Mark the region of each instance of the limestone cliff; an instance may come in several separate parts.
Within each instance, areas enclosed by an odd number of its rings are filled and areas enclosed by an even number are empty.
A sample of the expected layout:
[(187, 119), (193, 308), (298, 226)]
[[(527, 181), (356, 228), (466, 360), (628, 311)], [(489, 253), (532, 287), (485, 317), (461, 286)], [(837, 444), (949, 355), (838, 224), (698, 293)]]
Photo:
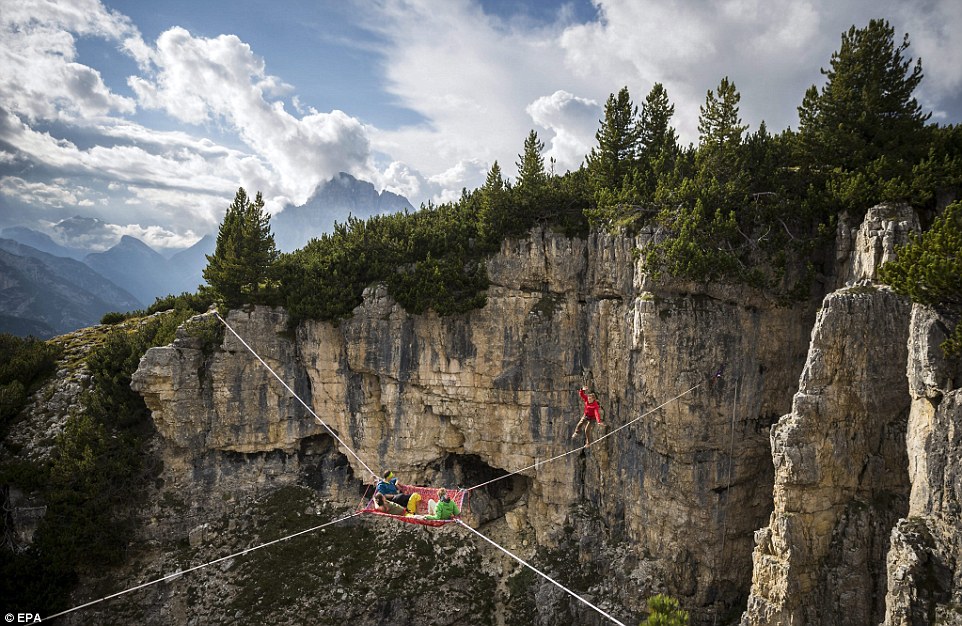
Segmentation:
[(751, 594), (742, 625), (903, 624), (956, 623), (959, 592), (958, 426), (962, 417), (953, 392), (959, 365), (945, 362), (936, 346), (944, 336), (945, 322), (910, 307), (906, 301), (874, 283), (877, 267), (893, 254), (894, 247), (919, 227), (910, 207), (881, 205), (870, 210), (858, 232), (849, 240), (839, 236), (840, 249), (851, 252), (840, 256), (839, 282), (848, 285), (826, 296), (813, 331), (809, 354), (791, 410), (772, 428), (772, 452), (775, 465), (774, 511), (768, 526), (757, 531)]
[[(941, 359), (937, 346), (951, 323), (875, 284), (876, 269), (919, 224), (909, 206), (873, 207), (857, 230), (840, 229), (837, 259), (822, 306), (779, 307), (752, 292), (713, 285), (653, 284), (633, 252), (648, 240), (600, 235), (577, 241), (535, 229), (526, 240), (507, 241), (487, 265), (492, 282), (486, 307), (463, 316), (409, 315), (379, 285), (369, 289), (353, 315), (339, 324), (306, 321), (291, 330), (285, 311), (260, 308), (232, 311), (226, 321), (358, 456), (343, 447), (229, 331), (215, 347), (183, 333), (173, 345), (148, 351), (134, 380), (153, 412), (164, 470), (147, 534), (162, 545), (166, 537), (189, 535), (199, 555), (211, 554), (238, 529), (257, 525), (258, 511), (285, 489), (310, 488), (293, 501), (308, 509), (355, 506), (373, 473), (390, 466), (408, 483), (475, 486), (572, 449), (569, 433), (581, 410), (576, 393), (583, 369), (592, 369), (606, 414), (603, 434), (640, 417), (636, 423), (591, 448), (472, 490), (468, 522), (556, 575), (626, 623), (642, 618), (644, 597), (659, 591), (675, 595), (690, 612), (694, 623), (795, 624), (958, 623), (960, 599), (959, 456), (959, 364)], [(462, 549), (470, 543), (453, 528), (433, 534), (424, 554), (449, 554), (476, 569), (475, 579), (454, 573), (444, 586), (480, 624), (600, 623), (600, 618), (497, 554)], [(363, 536), (371, 552), (327, 556), (336, 575), (313, 599), (327, 620), (374, 624), (390, 613), (399, 624), (426, 619), (376, 592), (389, 574), (379, 562), (389, 545), (363, 521), (347, 525), (342, 541)], [(253, 561), (232, 574), (212, 576), (241, 619), (255, 615), (233, 588), (263, 585)], [(196, 585), (151, 601), (161, 613), (198, 594)], [(375, 578), (340, 576), (363, 563)], [(224, 602), (207, 595), (201, 600), (212, 616)], [(170, 501), (178, 501), (183, 521), (170, 521)], [(296, 553), (291, 560), (309, 565), (321, 557)], [(405, 529), (400, 543), (409, 547), (420, 536)], [(366, 599), (362, 608), (349, 603), (352, 592)], [(431, 581), (407, 567), (418, 586)]]
[[(534, 229), (528, 239), (508, 241), (488, 264), (491, 286), (485, 308), (454, 318), (408, 315), (381, 287), (370, 288), (353, 316), (338, 325), (305, 321), (291, 333), (283, 310), (233, 310), (226, 320), (371, 469), (393, 468), (405, 482), (473, 486), (571, 449), (570, 432), (582, 409), (577, 394), (583, 367), (593, 370), (609, 431), (642, 415), (642, 420), (585, 452), (565, 457), (471, 492), (471, 524), (502, 538), (528, 558), (548, 558), (567, 546), (578, 570), (598, 573), (585, 579), (582, 593), (595, 594), (622, 619), (640, 619), (645, 597), (660, 590), (680, 598), (697, 623), (741, 612), (751, 573), (751, 534), (770, 514), (772, 482), (768, 427), (789, 408), (804, 360), (814, 315), (813, 306), (781, 307), (750, 292), (715, 286), (651, 286), (632, 251), (647, 240), (593, 235), (585, 242)], [(192, 512), (224, 509), (224, 502), (290, 484), (312, 484), (330, 501), (353, 505), (370, 473), (320, 426), (229, 332), (210, 355), (191, 337), (147, 353), (135, 378), (161, 432), (165, 489), (176, 489)], [(558, 623), (556, 599), (533, 609), (536, 623)], [(575, 621), (594, 623), (597, 615), (572, 611)], [(502, 586), (516, 579), (498, 566)], [(722, 378), (709, 377), (724, 364)]]
[(885, 620), (886, 626), (920, 626), (926, 624), (962, 625), (962, 388), (962, 369), (958, 360), (946, 360), (938, 346), (947, 338), (946, 329), (959, 320), (946, 320), (926, 307), (916, 305), (913, 311), (910, 334), (908, 379), (911, 402), (907, 438), (911, 492), (907, 514), (892, 530), (891, 549), (888, 555), (888, 589)]
[(884, 289), (861, 287), (840, 290), (826, 297), (813, 332), (811, 349), (791, 411), (772, 430), (772, 453), (775, 466), (774, 510), (768, 527), (756, 532), (753, 585), (744, 624), (871, 624), (880, 621), (885, 580), (884, 565), (889, 530), (907, 508), (908, 476), (904, 437), (909, 405), (904, 371), (910, 307), (904, 299)]

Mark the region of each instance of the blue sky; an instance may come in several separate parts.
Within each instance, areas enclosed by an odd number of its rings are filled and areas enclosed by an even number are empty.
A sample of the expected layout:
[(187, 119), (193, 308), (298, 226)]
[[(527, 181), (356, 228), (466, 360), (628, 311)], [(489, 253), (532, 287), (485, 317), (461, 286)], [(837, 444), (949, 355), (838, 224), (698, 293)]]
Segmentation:
[[(537, 130), (559, 172), (577, 168), (592, 146), (606, 96), (626, 85), (638, 104), (656, 81), (664, 84), (677, 110), (673, 122), (684, 142), (697, 142), (698, 108), (723, 76), (731, 77), (741, 93), (741, 118), (754, 129), (764, 119), (772, 131), (797, 125), (797, 108), (808, 85), (818, 84), (843, 31), (880, 16), (911, 38), (910, 55), (922, 58), (925, 79), (916, 96), (937, 123), (962, 122), (962, 3), (955, 0), (719, 0), (631, 0), (531, 2), (459, 0), (281, 1), (0, 0), (0, 227), (21, 224), (48, 231), (63, 242), (105, 247), (129, 233), (160, 249), (182, 247), (215, 230), (237, 187), (262, 191), (272, 212), (307, 201), (316, 188), (341, 170), (419, 203), (457, 198), (463, 187), (476, 188), (495, 159), (510, 178), (529, 129)], [(98, 219), (85, 241), (68, 241), (57, 223), (76, 214)]]

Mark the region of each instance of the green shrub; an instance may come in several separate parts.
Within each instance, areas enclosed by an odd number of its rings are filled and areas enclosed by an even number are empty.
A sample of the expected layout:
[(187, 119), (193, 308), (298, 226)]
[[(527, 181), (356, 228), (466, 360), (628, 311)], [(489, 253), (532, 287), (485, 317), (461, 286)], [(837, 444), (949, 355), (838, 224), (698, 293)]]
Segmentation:
[(159, 312), (177, 309), (182, 310), (189, 310), (199, 314), (207, 311), (213, 303), (213, 298), (210, 293), (202, 292), (193, 293), (183, 292), (179, 295), (171, 295), (156, 298), (154, 303), (149, 306), (146, 310), (147, 315)]
[(122, 322), (128, 319), (129, 314), (120, 312), (107, 312), (101, 317), (100, 323), (106, 325), (114, 325), (118, 323)]
[[(896, 260), (887, 263), (880, 268), (880, 279), (892, 286), (895, 291), (909, 297), (915, 302), (928, 305), (958, 320), (962, 313), (962, 202), (957, 202), (948, 206), (928, 230), (919, 237), (914, 237), (906, 245), (898, 247)], [(962, 324), (956, 323), (947, 340), (941, 346), (947, 356), (962, 356)]]
[(687, 626), (689, 623), (689, 616), (688, 612), (682, 609), (678, 600), (662, 594), (658, 594), (649, 598), (647, 603), (650, 613), (648, 617), (642, 624), (642, 626)]
[(0, 433), (4, 433), (11, 422), (20, 412), (26, 404), (29, 394), (37, 388), (54, 373), (55, 365), (62, 352), (58, 346), (32, 337), (22, 338), (7, 334), (0, 334)]
[(114, 328), (102, 343), (86, 357), (92, 379), (81, 399), (81, 410), (68, 417), (48, 465), (5, 463), (0, 474), (3, 480), (38, 490), (48, 509), (38, 525), (31, 549), (20, 555), (0, 550), (0, 595), (14, 607), (37, 611), (39, 601), (48, 613), (64, 607), (80, 570), (117, 565), (124, 562), (135, 528), (137, 507), (154, 470), (149, 458), (148, 442), (154, 427), (142, 398), (130, 388), (130, 379), (147, 348), (172, 342), (177, 326), (194, 312), (178, 310), (144, 319), (132, 329)]

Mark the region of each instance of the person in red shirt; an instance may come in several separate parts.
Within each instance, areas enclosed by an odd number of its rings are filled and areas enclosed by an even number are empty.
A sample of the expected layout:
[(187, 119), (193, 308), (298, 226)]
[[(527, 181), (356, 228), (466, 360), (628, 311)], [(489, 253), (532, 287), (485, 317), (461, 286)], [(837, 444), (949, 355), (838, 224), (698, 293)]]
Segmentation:
[(584, 411), (583, 415), (576, 426), (571, 438), (576, 438), (579, 430), (584, 426), (585, 442), (585, 448), (590, 444), (590, 430), (593, 423), (601, 424), (601, 408), (593, 392), (588, 392), (587, 387), (583, 387), (579, 390), (579, 394), (584, 402)]

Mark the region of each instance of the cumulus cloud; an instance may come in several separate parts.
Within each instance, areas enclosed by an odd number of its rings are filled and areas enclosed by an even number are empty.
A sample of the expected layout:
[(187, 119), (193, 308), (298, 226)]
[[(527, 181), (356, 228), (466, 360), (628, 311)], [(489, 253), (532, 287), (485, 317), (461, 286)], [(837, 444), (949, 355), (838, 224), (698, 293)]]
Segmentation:
[(188, 247), (196, 243), (201, 237), (190, 230), (183, 233), (174, 232), (163, 227), (154, 225), (145, 227), (139, 224), (129, 224), (125, 225), (109, 225), (111, 230), (118, 234), (118, 239), (125, 235), (134, 237), (144, 242), (156, 250), (181, 249)]
[(371, 182), (379, 188), (405, 197), (410, 200), (438, 196), (440, 192), (436, 185), (432, 185), (420, 172), (399, 161), (393, 161), (385, 167), (383, 171), (372, 170)]
[(342, 170), (352, 172), (364, 168), (369, 157), (369, 145), (363, 126), (357, 119), (337, 110), (327, 113), (312, 111), (298, 118), (285, 110), (283, 102), (274, 98), (291, 91), (291, 87), (278, 78), (267, 73), (265, 61), (256, 55), (249, 46), (234, 35), (224, 35), (214, 38), (195, 37), (179, 26), (162, 33), (150, 58), (153, 70), (147, 77), (131, 77), (128, 81), (143, 107), (162, 110), (181, 121), (192, 124), (221, 122), (236, 131), (245, 144), (269, 166), (275, 178), (276, 191), (298, 205), (307, 200), (319, 184)]
[(48, 232), (55, 241), (65, 246), (94, 251), (104, 251), (116, 244), (120, 238), (111, 225), (99, 219), (80, 216), (76, 216), (51, 224)]
[(559, 90), (550, 95), (540, 97), (526, 107), (526, 111), (537, 125), (550, 131), (553, 135), (545, 141), (547, 147), (544, 153), (545, 159), (555, 158), (559, 172), (577, 169), (596, 142), (594, 136), (597, 130), (603, 111), (599, 103), (591, 99), (581, 98), (562, 90)]
[(75, 248), (100, 252), (107, 250), (116, 245), (123, 236), (132, 236), (144, 242), (156, 250), (181, 249), (191, 246), (201, 238), (192, 231), (178, 233), (157, 225), (144, 226), (139, 224), (113, 224), (94, 217), (75, 216), (70, 218), (48, 224), (44, 230), (56, 241), (62, 245)]
[[(356, 173), (371, 171), (368, 133), (356, 118), (337, 110), (325, 114), (307, 106), (296, 116), (286, 111), (281, 98), (292, 94), (292, 87), (266, 71), (266, 63), (236, 36), (198, 37), (176, 26), (161, 34), (155, 43), (147, 43), (126, 17), (109, 10), (98, 1), (58, 2), (0, 0), (0, 63), (5, 69), (0, 75), (0, 140), (12, 150), (3, 162), (25, 161), (65, 176), (92, 177), (127, 190), (111, 206), (127, 207), (132, 215), (168, 215), (176, 224), (209, 225), (212, 215), (222, 215), (226, 202), (211, 209), (214, 198), (229, 198), (240, 185), (263, 191), (270, 211), (306, 201), (317, 186), (341, 170)], [(135, 98), (110, 91), (98, 70), (77, 62), (77, 36), (97, 37), (113, 42), (137, 62), (142, 72), (127, 79)], [(195, 127), (177, 131), (159, 131), (129, 121), (137, 107), (160, 110), (174, 119)], [(240, 139), (247, 150), (234, 150), (203, 137), (211, 124)], [(82, 145), (51, 129), (38, 130), (36, 122), (50, 121), (82, 129), (87, 138)], [(44, 195), (19, 195), (22, 200), (45, 203)], [(184, 202), (184, 196), (203, 199), (199, 209)], [(15, 193), (10, 187), (0, 193)]]
[[(962, 32), (962, 3), (944, 0), (928, 4), (927, 10), (919, 10), (915, 3), (907, 3), (898, 6), (901, 24), (910, 37), (910, 52), (917, 58), (921, 58), (925, 77), (920, 88), (919, 99), (923, 106), (934, 111), (936, 119), (945, 119), (947, 108), (953, 107), (957, 114), (962, 105), (962, 56), (959, 39)], [(896, 30), (898, 36), (903, 31)]]
[(0, 100), (5, 108), (30, 120), (62, 120), (76, 122), (113, 112), (130, 113), (136, 109), (132, 99), (112, 92), (105, 84), (98, 70), (76, 62), (76, 43), (74, 35), (95, 36), (119, 42), (139, 38), (139, 34), (126, 17), (106, 10), (98, 1), (82, 0), (75, 2), (43, 2), (39, 0), (0, 0), (0, 65), (5, 69), (0, 75)]
[(563, 57), (559, 44), (560, 24), (532, 28), (513, 24), (484, 13), (478, 5), (465, 1), (438, 3), (421, 0), (376, 3), (366, 25), (375, 30), (384, 61), (386, 88), (405, 107), (418, 112), (429, 123), (371, 133), (374, 148), (412, 165), (436, 180), (451, 178), (459, 163), (480, 162), (482, 167), (464, 167), (463, 174), (471, 176), (469, 187), (479, 186), (489, 165), (497, 159), (509, 175), (513, 175), (514, 164), (532, 124), (524, 109), (535, 99), (563, 88), (572, 93), (580, 93), (577, 85), (572, 85), (559, 65)]
[(854, 0), (840, 4), (831, 0), (725, 0), (714, 3), (686, 0), (665, 3), (655, 0), (596, 0), (600, 20), (567, 28), (561, 39), (569, 69), (580, 75), (605, 77), (611, 93), (626, 84), (639, 105), (654, 82), (663, 83), (676, 107), (675, 125), (684, 141), (697, 141), (697, 118), (707, 90), (716, 88), (721, 78), (728, 76), (740, 90), (742, 118), (754, 126), (764, 119), (775, 130), (797, 125), (797, 110), (807, 86), (825, 81), (818, 69), (829, 66), (831, 54), (840, 47), (841, 33), (853, 25), (864, 28), (871, 18), (884, 17), (892, 24), (899, 39), (904, 31), (911, 34), (910, 54), (927, 56), (927, 77), (919, 92), (931, 104), (954, 95), (962, 81), (962, 63), (958, 63), (958, 33), (962, 32), (962, 4), (945, 0), (933, 2), (907, 2), (892, 0)]
[(468, 184), (468, 180), (472, 182), (484, 179), (488, 168), (486, 163), (476, 159), (467, 159), (458, 162), (448, 169), (429, 178), (429, 183), (435, 186), (435, 198), (441, 202), (454, 201), (460, 197), (462, 189), (466, 187), (470, 189), (479, 186), (475, 184)]
[[(545, 13), (505, 17), (509, 2), (494, 16), (475, 0), (377, 0), (343, 13), (356, 20), (352, 27), (370, 36), (350, 39), (359, 55), (377, 54), (378, 76), (394, 105), (419, 122), (382, 128), (353, 116), (348, 104), (324, 113), (270, 68), (270, 50), (256, 50), (238, 35), (200, 36), (174, 24), (152, 41), (145, 41), (133, 22), (95, 0), (0, 0), (0, 177), (0, 193), (13, 201), (64, 211), (70, 207), (97, 208), (107, 224), (169, 225), (167, 232), (200, 233), (214, 229), (238, 186), (263, 192), (270, 212), (306, 201), (318, 185), (343, 170), (418, 203), (456, 199), (463, 187), (478, 187), (495, 159), (510, 178), (529, 130), (536, 129), (558, 171), (576, 168), (592, 146), (606, 96), (626, 85), (639, 106), (655, 81), (664, 84), (677, 112), (673, 121), (683, 141), (697, 141), (697, 117), (707, 91), (728, 75), (742, 92), (741, 115), (753, 127), (764, 119), (774, 131), (797, 123), (796, 109), (808, 85), (824, 81), (820, 72), (839, 45), (841, 32), (881, 15), (890, 20), (898, 33), (910, 32), (912, 56), (922, 56), (926, 77), (919, 91), (920, 102), (939, 116), (957, 116), (962, 105), (962, 67), (957, 50), (962, 29), (962, 3), (945, 0), (722, 0), (713, 4), (697, 0), (595, 0), (596, 18), (576, 24), (572, 9), (561, 8), (554, 20)], [(82, 37), (108, 43), (113, 54), (125, 54), (137, 64), (125, 86), (79, 57), (76, 45)], [(142, 233), (160, 243), (169, 239), (164, 232)], [(160, 117), (165, 130), (145, 125)]]
[(670, 2), (612, 0), (598, 5), (602, 18), (597, 22), (569, 27), (562, 38), (569, 68), (580, 74), (605, 76), (612, 81), (609, 93), (628, 85), (636, 104), (640, 104), (654, 83), (662, 82), (676, 107), (675, 123), (684, 141), (697, 141), (697, 118), (707, 90), (715, 88), (723, 77), (730, 76), (742, 94), (741, 110), (744, 118), (756, 124), (763, 118), (781, 128), (791, 123), (807, 83), (816, 80), (820, 64), (824, 62), (824, 46), (817, 45), (823, 36), (820, 15), (811, 2), (792, 0), (731, 0), (715, 3), (688, 1)]

